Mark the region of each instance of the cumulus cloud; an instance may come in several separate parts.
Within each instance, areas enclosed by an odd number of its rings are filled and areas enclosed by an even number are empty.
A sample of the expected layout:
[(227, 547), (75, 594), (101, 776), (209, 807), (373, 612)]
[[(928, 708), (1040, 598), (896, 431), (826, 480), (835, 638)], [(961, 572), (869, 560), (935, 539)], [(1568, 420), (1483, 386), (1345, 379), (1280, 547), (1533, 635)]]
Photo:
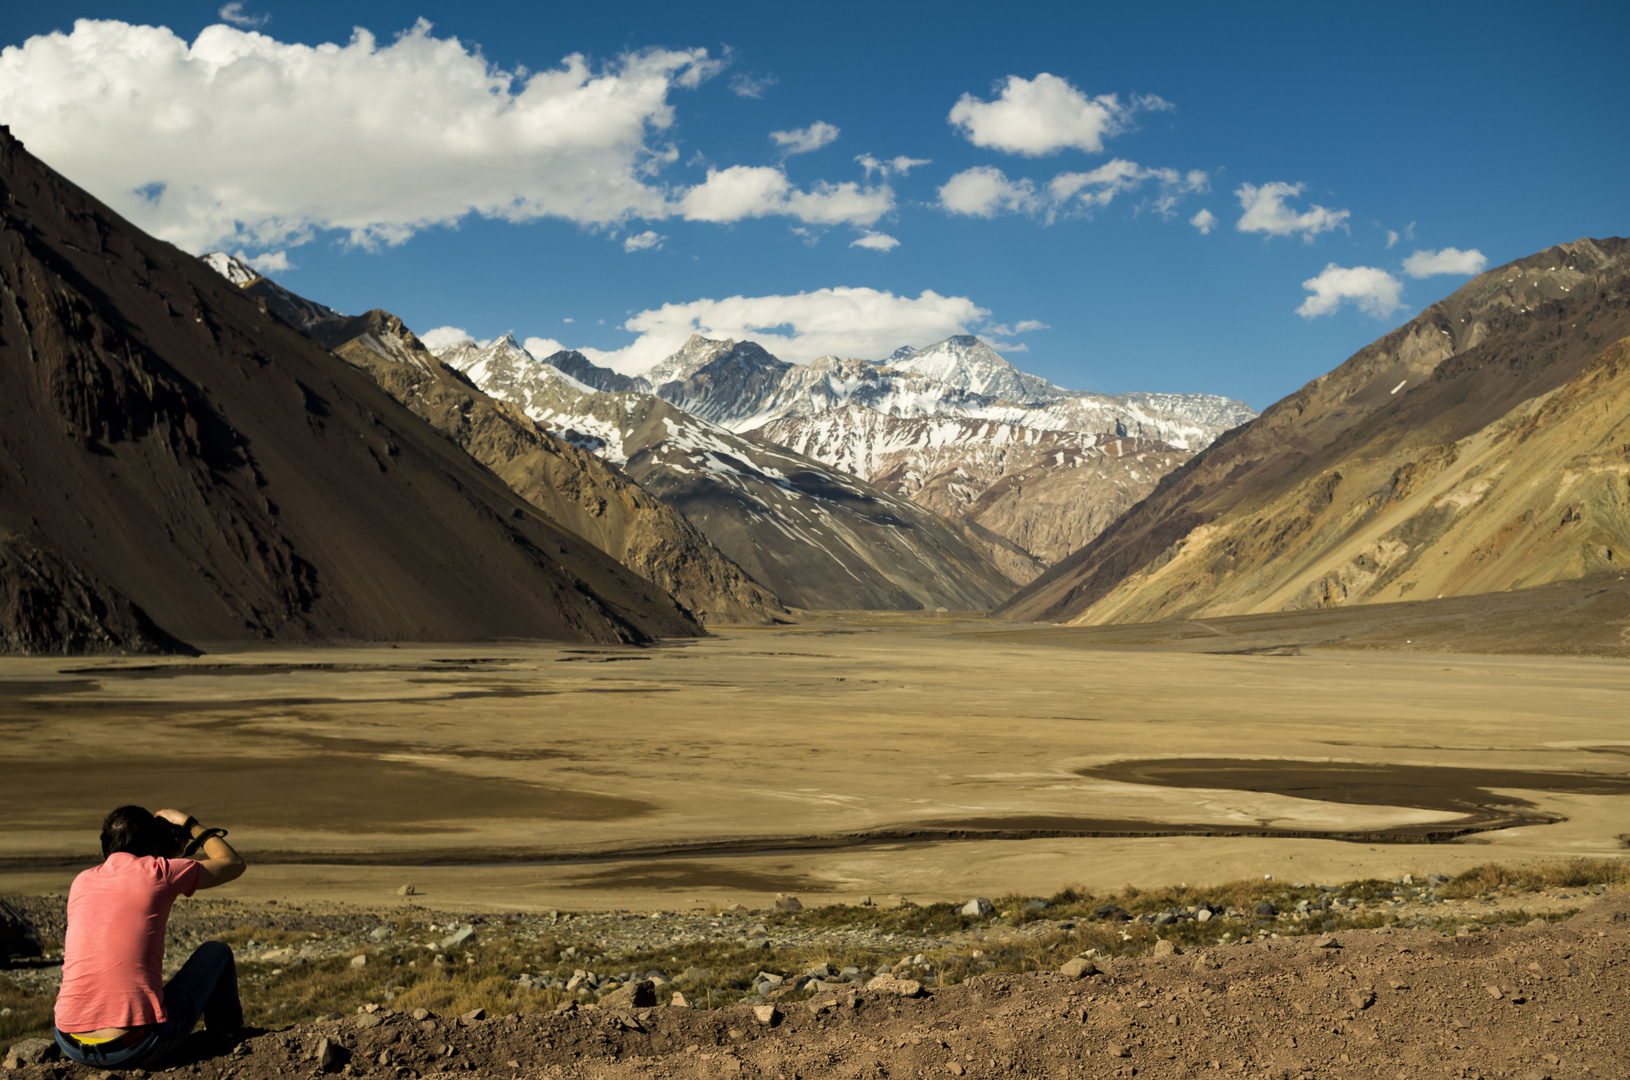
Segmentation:
[(640, 233), (628, 236), (623, 242), (624, 251), (630, 253), (645, 250), (661, 249), (667, 237), (659, 234), (652, 230), (647, 230)]
[(988, 102), (965, 93), (949, 113), (949, 123), (975, 145), (1028, 156), (1044, 156), (1071, 147), (1093, 153), (1102, 152), (1104, 139), (1128, 129), (1137, 112), (1172, 109), (1173, 105), (1156, 96), (1135, 96), (1126, 103), (1113, 94), (1089, 98), (1065, 79), (1043, 72), (1030, 81), (1016, 75), (997, 85), (998, 95)]
[[(572, 348), (555, 339), (537, 336), (531, 336), (524, 339), (521, 346), (536, 359), (543, 360), (558, 352), (567, 351)], [(596, 350), (580, 350), (591, 362), (595, 362), (594, 357), (588, 354)]]
[(782, 150), (785, 156), (805, 153), (820, 149), (836, 140), (840, 134), (839, 128), (823, 121), (817, 121), (806, 128), (783, 131), (772, 131), (769, 136)]
[(256, 28), (266, 25), (270, 20), (270, 14), (250, 15), (244, 12), (242, 0), (234, 0), (220, 8), (217, 16), (225, 22), (241, 27)]
[(1027, 178), (1009, 179), (1003, 171), (991, 166), (976, 166), (953, 176), (939, 191), (941, 208), (953, 213), (988, 218), (1000, 213), (1040, 214), (1050, 223), (1060, 215), (1089, 215), (1107, 206), (1117, 197), (1154, 181), (1160, 194), (1148, 204), (1158, 213), (1170, 217), (1177, 202), (1187, 193), (1207, 188), (1207, 174), (1198, 170), (1183, 174), (1168, 168), (1147, 168), (1122, 159), (1115, 159), (1087, 172), (1062, 172), (1041, 186)]
[(437, 352), (460, 345), (476, 343), (474, 338), (465, 329), (448, 326), (440, 326), (418, 335), (421, 341), (433, 352)]
[(1461, 250), (1449, 246), (1436, 252), (1417, 250), (1404, 260), (1403, 268), (1408, 275), (1414, 278), (1424, 278), (1429, 276), (1445, 274), (1468, 276), (1482, 272), (1487, 266), (1487, 259), (1478, 249)]
[(687, 221), (730, 222), (752, 217), (787, 216), (813, 225), (849, 224), (867, 227), (895, 208), (894, 192), (886, 185), (866, 187), (853, 182), (831, 183), (820, 181), (807, 191), (796, 188), (781, 170), (766, 166), (732, 166), (723, 170), (709, 169), (706, 180), (686, 192), (676, 206)]
[(1385, 319), (1401, 306), (1402, 283), (1390, 273), (1377, 268), (1361, 266), (1344, 268), (1330, 262), (1319, 275), (1303, 282), (1302, 287), (1312, 292), (1297, 309), (1297, 313), (1308, 319), (1333, 313), (1346, 302), (1352, 302), (1362, 311), (1378, 319)]
[(1203, 235), (1208, 235), (1218, 224), (1218, 220), (1209, 209), (1203, 208), (1189, 219), (1189, 223), (1195, 227)]
[(678, 156), (659, 139), (674, 117), (669, 95), (716, 75), (721, 65), (703, 49), (639, 51), (597, 67), (575, 54), (548, 70), (504, 72), (454, 38), (436, 38), (423, 20), (384, 46), (360, 28), (345, 45), (304, 46), (224, 25), (208, 26), (190, 45), (166, 28), (79, 19), (71, 32), (37, 36), (0, 52), (0, 114), (35, 152), (144, 227), (191, 250), (282, 248), (311, 239), (317, 230), (342, 230), (356, 244), (399, 243), (418, 230), (476, 214), (518, 222), (551, 216), (591, 226), (667, 217), (674, 209), (650, 173)]
[(869, 181), (875, 171), (882, 180), (887, 180), (891, 174), (907, 175), (912, 168), (930, 164), (932, 159), (916, 159), (901, 155), (884, 161), (867, 154), (856, 155), (854, 160), (862, 166)]
[(990, 166), (976, 166), (956, 174), (938, 189), (941, 207), (952, 213), (987, 218), (1003, 212), (1034, 213), (1044, 205), (1034, 183), (1027, 179), (1011, 180), (1000, 169)]
[(894, 237), (880, 232), (868, 231), (859, 238), (851, 242), (850, 247), (858, 247), (881, 252), (887, 252), (898, 246), (901, 242)]
[[(642, 373), (679, 349), (693, 332), (717, 339), (753, 340), (784, 360), (803, 364), (828, 354), (850, 357), (885, 357), (903, 343), (926, 345), (956, 334), (970, 333), (985, 324), (991, 313), (964, 296), (943, 296), (927, 289), (915, 298), (864, 287), (836, 287), (789, 295), (704, 299), (667, 305), (633, 315), (622, 327), (639, 336), (630, 346), (614, 351), (580, 348), (591, 361), (628, 374)], [(538, 354), (528, 338), (527, 349)]]
[(1343, 227), (1350, 216), (1349, 210), (1332, 211), (1316, 204), (1299, 214), (1285, 204), (1285, 199), (1299, 197), (1306, 185), (1298, 183), (1271, 182), (1261, 185), (1244, 184), (1234, 192), (1244, 211), (1236, 226), (1237, 231), (1261, 233), (1272, 236), (1300, 235), (1310, 243), (1315, 235)]

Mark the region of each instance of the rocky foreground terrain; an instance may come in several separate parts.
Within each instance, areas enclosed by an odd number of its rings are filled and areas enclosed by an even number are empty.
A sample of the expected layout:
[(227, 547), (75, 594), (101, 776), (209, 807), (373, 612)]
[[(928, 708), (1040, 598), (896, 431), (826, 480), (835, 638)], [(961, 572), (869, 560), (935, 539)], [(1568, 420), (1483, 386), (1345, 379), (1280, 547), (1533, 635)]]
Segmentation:
[[(201, 1032), (170, 1071), (187, 1077), (238, 1078), (332, 1074), (413, 1080), (428, 1076), (719, 1077), (1146, 1076), (1550, 1078), (1619, 1076), (1630, 1025), (1621, 1002), (1630, 949), (1630, 892), (1598, 886), (1550, 888), (1510, 898), (1463, 875), (1459, 880), (1283, 887), (1281, 904), (1250, 905), (1236, 887), (1223, 903), (1177, 906), (1130, 891), (1113, 904), (1004, 900), (996, 905), (826, 909), (803, 911), (784, 898), (779, 910), (462, 917), (413, 909), (393, 926), (376, 912), (255, 909), (226, 902), (178, 906), (173, 952), (211, 935), (234, 941), (253, 1020), (262, 1024), (278, 977), (308, 969), (304, 1007), (346, 1002), (315, 1019), (275, 1030), (254, 1029), (239, 1045)], [(91, 1071), (54, 1059), (44, 1042), (22, 1040), (6, 1056), (11, 1075), (32, 1080), (90, 1077)], [(719, 969), (616, 971), (632, 957), (695, 956), (712, 942)], [(745, 989), (719, 962), (756, 955), (772, 970), (801, 955), (798, 974), (763, 971)], [(49, 935), (60, 926), (61, 898), (18, 901)], [(499, 954), (535, 972), (498, 976), (492, 967)], [(877, 954), (874, 968), (837, 964), (857, 949)], [(12, 987), (52, 978), (42, 969), (9, 973)], [(547, 986), (575, 964), (567, 992)]]

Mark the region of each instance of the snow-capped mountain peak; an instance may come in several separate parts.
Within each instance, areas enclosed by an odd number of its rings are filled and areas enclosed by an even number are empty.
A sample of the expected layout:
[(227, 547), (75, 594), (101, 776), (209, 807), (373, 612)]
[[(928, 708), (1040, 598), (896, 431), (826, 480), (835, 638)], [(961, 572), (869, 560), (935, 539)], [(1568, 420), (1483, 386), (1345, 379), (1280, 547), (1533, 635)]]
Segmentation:
[(898, 350), (887, 363), (895, 369), (923, 374), (947, 385), (987, 396), (1025, 404), (1051, 401), (1067, 396), (1068, 392), (1038, 377), (1023, 372), (1004, 358), (989, 345), (972, 335), (955, 335), (925, 348), (900, 355), (906, 350)]
[(241, 286), (249, 283), (261, 277), (247, 262), (235, 256), (222, 252), (213, 252), (201, 256), (201, 260), (234, 285)]

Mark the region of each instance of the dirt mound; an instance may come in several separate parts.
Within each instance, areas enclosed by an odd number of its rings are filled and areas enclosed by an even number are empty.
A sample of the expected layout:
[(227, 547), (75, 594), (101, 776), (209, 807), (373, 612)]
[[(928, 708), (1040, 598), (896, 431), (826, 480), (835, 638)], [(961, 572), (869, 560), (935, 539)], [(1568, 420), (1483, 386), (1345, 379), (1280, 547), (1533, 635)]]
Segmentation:
[[(329, 1071), (409, 1080), (430, 1075), (714, 1078), (718, 1077), (1139, 1076), (1166, 1079), (1210, 1074), (1284, 1078), (1506, 1077), (1553, 1078), (1618, 1075), (1630, 1022), (1617, 1006), (1624, 965), (1630, 961), (1630, 897), (1614, 893), (1563, 924), (1449, 937), (1426, 931), (1358, 931), (1322, 938), (1272, 939), (1190, 953), (1073, 966), (1084, 973), (988, 974), (942, 990), (888, 978), (850, 989), (713, 1010), (639, 1004), (586, 1008), (567, 1005), (549, 1015), (449, 1018), (383, 1009), (256, 1036), (234, 1049), (199, 1034), (181, 1065), (188, 1077), (262, 1080)], [(79, 1068), (24, 1063), (15, 1074), (22, 1080), (89, 1076)]]
[(349, 365), (273, 319), (207, 265), (135, 228), (40, 162), (0, 127), (0, 530), (56, 554), (44, 560), (11, 552), (2, 567), (0, 651), (40, 651), (162, 648), (165, 634), (191, 642), (354, 640), (482, 640), (516, 637), (612, 642), (699, 634), (701, 629), (667, 596), (534, 509)]

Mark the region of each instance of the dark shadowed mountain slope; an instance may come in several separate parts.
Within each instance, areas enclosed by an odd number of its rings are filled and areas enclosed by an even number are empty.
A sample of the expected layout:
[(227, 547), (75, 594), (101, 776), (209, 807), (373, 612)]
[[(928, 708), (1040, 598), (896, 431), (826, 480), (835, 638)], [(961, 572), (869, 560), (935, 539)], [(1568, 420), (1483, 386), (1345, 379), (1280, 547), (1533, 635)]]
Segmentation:
[(348, 362), (370, 374), (389, 393), (495, 473), (528, 502), (670, 594), (699, 618), (715, 623), (767, 623), (789, 614), (777, 598), (716, 549), (681, 513), (651, 495), (609, 463), (545, 431), (514, 405), (496, 400), (474, 388), (465, 377), (434, 357), (396, 317), (377, 309), (359, 317), (322, 319), (308, 324), (308, 331)]
[[(85, 648), (132, 648), (176, 638), (194, 642), (355, 639), (465, 640), (515, 636), (611, 642), (701, 632), (669, 598), (587, 542), (554, 524), (356, 370), (263, 312), (255, 302), (198, 260), (141, 232), (37, 160), (0, 128), (0, 533), (9, 537), (6, 574), (15, 574), (17, 550), (35, 571), (45, 565), (101, 627), (73, 630)], [(52, 648), (49, 627), (17, 627), (22, 608), (0, 615), (13, 651)], [(40, 596), (9, 579), (0, 596)]]
[(1229, 614), (1490, 592), (1622, 569), (1630, 539), (1630, 392), (1620, 340), (1630, 334), (1630, 241), (1612, 239), (1569, 242), (1486, 273), (1206, 449), (1085, 547), (1014, 596), (1000, 612), (1013, 619), (1099, 623)]

